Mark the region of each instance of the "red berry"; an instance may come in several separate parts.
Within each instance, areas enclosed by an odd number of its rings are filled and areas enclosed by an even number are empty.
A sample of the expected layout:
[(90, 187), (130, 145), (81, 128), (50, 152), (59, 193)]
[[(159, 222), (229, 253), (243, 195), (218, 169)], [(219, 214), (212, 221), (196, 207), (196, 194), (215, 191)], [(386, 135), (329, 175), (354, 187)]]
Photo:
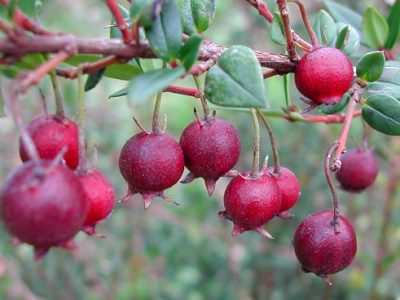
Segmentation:
[(359, 192), (365, 189), (373, 184), (376, 178), (379, 171), (379, 166), (372, 149), (351, 149), (346, 152), (342, 155), (340, 159), (342, 164), (340, 170), (336, 173), (336, 177), (339, 182), (344, 190), (351, 192)]
[(297, 62), (294, 73), (295, 81), (298, 90), (306, 97), (310, 99), (317, 104), (324, 104), (331, 105), (340, 101), (342, 97), (352, 85), (353, 77), (353, 67), (351, 62), (347, 56), (341, 51), (335, 48), (323, 47), (317, 48), (306, 54)]
[[(56, 157), (65, 146), (66, 151), (63, 157), (66, 163), (70, 168), (75, 169), (77, 168), (79, 161), (79, 139), (78, 128), (75, 122), (67, 118), (62, 119), (62, 120), (55, 116), (46, 114), (35, 119), (27, 126), (27, 133), (31, 136), (41, 159), (52, 159)], [(30, 160), (28, 154), (20, 138), (19, 147), (19, 151), (22, 161)]]
[[(279, 211), (279, 215), (284, 218), (292, 217), (287, 211), (295, 205), (300, 195), (300, 185), (298, 180), (295, 174), (288, 169), (284, 167), (280, 167), (279, 175), (275, 178), (277, 182), (282, 194), (282, 203)], [(272, 172), (274, 171), (273, 168), (268, 168), (267, 171)]]
[(115, 200), (114, 189), (112, 185), (108, 179), (100, 172), (96, 170), (92, 170), (85, 174), (79, 176), (79, 178), (85, 191), (87, 196), (87, 200), (89, 207), (85, 222), (84, 223), (85, 228), (84, 231), (89, 234), (96, 234), (95, 229), (96, 224), (101, 221), (107, 218), (111, 214), (114, 204)]
[(278, 214), (281, 204), (281, 193), (278, 185), (274, 179), (270, 176), (263, 174), (257, 178), (252, 178), (247, 172), (241, 176), (234, 177), (227, 187), (224, 196), (225, 211), (220, 213), (221, 216), (230, 220), (235, 224), (231, 235), (236, 236), (248, 230), (254, 230), (269, 238), (273, 237), (261, 227)]
[(23, 242), (33, 245), (37, 255), (44, 254), (50, 247), (61, 246), (69, 241), (83, 226), (87, 213), (88, 207), (84, 190), (77, 176), (69, 169), (64, 166), (53, 161), (43, 160), (38, 163), (28, 162), (19, 167), (9, 175), (5, 182), (0, 195), (0, 203), (1, 217), (7, 230), (14, 236)]
[(236, 128), (229, 122), (215, 118), (208, 121), (201, 121), (197, 120), (191, 123), (183, 132), (180, 139), (180, 144), (184, 154), (186, 166), (190, 172), (183, 182), (186, 183), (191, 182), (194, 178), (201, 177), (204, 179), (210, 197), (214, 189), (216, 181), (233, 167), (239, 159), (240, 149), (240, 137)]
[(180, 178), (184, 169), (184, 159), (181, 147), (172, 137), (166, 134), (159, 134), (143, 132), (131, 137), (122, 148), (119, 161), (120, 172), (127, 182), (129, 186), (128, 196), (138, 193), (142, 194), (146, 208), (150, 206), (152, 200), (155, 196), (159, 196), (167, 200), (162, 191), (174, 185)]
[(356, 234), (351, 224), (342, 216), (339, 217), (337, 227), (338, 232), (336, 234), (333, 222), (333, 211), (320, 211), (307, 216), (298, 227), (294, 236), (294, 247), (295, 253), (302, 267), (305, 272), (312, 272), (323, 277), (327, 275), (336, 273), (344, 269), (350, 265), (356, 254), (357, 249)]

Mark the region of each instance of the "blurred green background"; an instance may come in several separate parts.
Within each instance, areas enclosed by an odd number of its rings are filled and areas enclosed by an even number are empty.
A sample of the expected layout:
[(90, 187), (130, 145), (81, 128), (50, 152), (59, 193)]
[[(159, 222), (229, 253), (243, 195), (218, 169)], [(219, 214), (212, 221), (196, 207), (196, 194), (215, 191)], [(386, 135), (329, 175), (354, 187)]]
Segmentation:
[[(370, 139), (380, 155), (381, 171), (374, 186), (362, 194), (339, 193), (343, 213), (354, 225), (357, 233), (359, 249), (355, 260), (349, 268), (333, 277), (334, 286), (330, 287), (315, 275), (301, 273), (291, 245), (293, 233), (300, 221), (311, 212), (331, 208), (330, 194), (324, 178), (323, 165), (325, 150), (338, 136), (341, 125), (290, 123), (280, 119), (270, 119), (277, 138), (282, 164), (293, 170), (300, 180), (302, 189), (301, 199), (292, 211), (296, 216), (291, 220), (274, 219), (265, 226), (276, 240), (267, 240), (254, 232), (248, 232), (237, 238), (231, 237), (232, 223), (219, 218), (217, 214), (223, 207), (223, 193), (229, 179), (221, 179), (211, 199), (207, 197), (203, 182), (199, 179), (188, 185), (178, 184), (165, 193), (180, 204), (179, 208), (157, 199), (148, 210), (144, 211), (142, 200), (137, 196), (130, 202), (116, 205), (112, 216), (98, 227), (98, 231), (106, 235), (106, 239), (96, 239), (79, 232), (76, 238), (79, 248), (72, 252), (54, 248), (40, 263), (33, 263), (31, 246), (22, 245), (17, 247), (10, 245), (8, 236), (1, 228), (0, 253), (0, 299), (186, 299), (191, 300), (214, 299), (367, 299), (373, 296), (377, 299), (400, 299), (400, 205), (396, 183), (400, 178), (399, 169), (400, 140), (372, 132)], [(97, 168), (105, 173), (115, 185), (118, 200), (126, 194), (126, 185), (118, 170), (119, 151), (127, 139), (138, 131), (132, 120), (133, 115), (149, 129), (151, 125), (152, 102), (141, 106), (129, 106), (125, 98), (108, 99), (108, 95), (126, 86), (126, 82), (108, 79), (104, 79), (98, 86), (87, 94), (87, 135), (91, 159), (94, 147), (98, 150)], [(218, 0), (215, 24), (206, 34), (211, 40), (225, 45), (242, 44), (261, 50), (283, 53), (284, 49), (271, 43), (268, 24), (244, 1)], [(43, 1), (42, 24), (50, 30), (68, 32), (83, 36), (108, 36), (108, 32), (104, 27), (109, 24), (110, 16), (103, 0), (67, 1)], [(194, 119), (193, 106), (201, 107), (193, 98), (165, 93), (161, 109), (168, 114), (168, 130), (177, 140), (184, 128)], [(21, 163), (16, 149), (18, 133), (10, 117), (0, 119), (0, 185), (7, 173)], [(251, 167), (252, 128), (250, 116), (246, 112), (218, 111), (218, 116), (234, 123), (239, 129), (242, 139), (241, 158), (235, 169), (246, 170)], [(43, 113), (38, 90), (35, 86), (21, 101), (26, 122)], [(283, 81), (282, 77), (273, 77), (265, 82), (271, 108), (278, 109), (284, 106)], [(68, 116), (76, 116), (77, 94), (77, 82), (61, 79)], [(360, 12), (369, 4), (375, 4), (385, 15), (389, 5), (383, 1), (338, 1)], [(352, 147), (361, 144), (363, 133), (361, 119), (355, 119), (347, 146)], [(39, 84), (46, 96), (50, 112), (54, 111), (53, 96), (48, 77)], [(294, 28), (305, 37), (298, 13), (294, 6), (290, 6)], [(267, 135), (263, 127), (262, 136), (262, 157), (271, 152)], [(307, 1), (311, 16), (324, 6), (322, 1)], [(298, 95), (291, 84), (293, 103), (303, 106)], [(179, 85), (193, 86), (191, 79), (184, 79)]]

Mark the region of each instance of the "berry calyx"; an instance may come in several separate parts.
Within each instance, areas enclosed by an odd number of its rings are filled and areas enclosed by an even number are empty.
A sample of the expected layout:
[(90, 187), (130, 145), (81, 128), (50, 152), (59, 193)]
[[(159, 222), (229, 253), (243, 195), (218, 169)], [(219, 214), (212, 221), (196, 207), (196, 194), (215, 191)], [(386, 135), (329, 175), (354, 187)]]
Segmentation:
[(275, 179), (267, 174), (263, 173), (256, 178), (251, 177), (250, 172), (246, 172), (236, 177), (231, 180), (226, 189), (224, 196), (224, 201), (225, 211), (219, 213), (221, 217), (231, 220), (234, 225), (232, 232), (232, 236), (237, 236), (248, 230), (254, 230), (260, 233), (267, 238), (273, 238), (262, 226), (278, 214), (281, 206), (281, 192)]
[(38, 162), (28, 162), (19, 167), (7, 177), (0, 195), (0, 205), (1, 217), (6, 229), (15, 237), (22, 242), (32, 245), (35, 249), (35, 258), (39, 259), (52, 247), (58, 246), (65, 247), (70, 245), (70, 241), (82, 228), (87, 214), (88, 206), (85, 192), (78, 178), (72, 171), (61, 164), (54, 161), (42, 160)]
[(143, 197), (145, 208), (149, 207), (153, 198), (158, 196), (167, 201), (172, 202), (164, 195), (163, 191), (172, 186), (180, 179), (184, 169), (184, 158), (182, 150), (178, 143), (170, 136), (164, 133), (154, 133), (142, 132), (129, 139), (123, 147), (120, 154), (119, 163), (120, 172), (127, 182), (129, 187), (127, 199), (139, 192)]
[(354, 72), (352, 64), (348, 57), (339, 49), (327, 47), (319, 47), (306, 54), (296, 63), (294, 73), (295, 83), (301, 94), (313, 101), (316, 105), (323, 104), (332, 105), (340, 101), (342, 97), (352, 85)]
[[(40, 158), (45, 159), (53, 159), (65, 148), (65, 153), (63, 157), (67, 166), (73, 169), (77, 168), (79, 161), (79, 147), (78, 128), (75, 122), (67, 118), (59, 119), (57, 116), (46, 114), (35, 119), (27, 125), (26, 131), (31, 137), (35, 145)], [(22, 161), (27, 161), (30, 159), (28, 153), (23, 143), (21, 138), (19, 141), (19, 151)]]
[(349, 150), (343, 154), (340, 159), (341, 161), (341, 166), (340, 170), (336, 174), (336, 178), (340, 183), (342, 188), (347, 191), (352, 192), (359, 192), (367, 188), (373, 184), (379, 172), (379, 166), (376, 158), (372, 149), (357, 149), (359, 148)]
[(106, 219), (111, 213), (114, 206), (115, 198), (114, 189), (112, 185), (108, 179), (100, 172), (96, 170), (91, 170), (84, 174), (78, 176), (79, 179), (86, 193), (86, 197), (88, 204), (88, 212), (84, 223), (84, 227), (83, 231), (89, 235), (100, 236), (96, 232), (95, 228), (98, 223)]
[(180, 145), (183, 151), (186, 166), (190, 172), (181, 183), (188, 183), (201, 176), (204, 180), (209, 196), (211, 196), (215, 187), (216, 181), (233, 167), (239, 159), (240, 151), (240, 137), (236, 128), (230, 122), (215, 118), (206, 121), (196, 120), (187, 126), (183, 132), (180, 139)]
[(313, 273), (324, 278), (327, 275), (336, 273), (344, 269), (350, 265), (356, 255), (357, 249), (356, 235), (354, 229), (347, 219), (342, 216), (338, 217), (337, 232), (335, 232), (335, 227), (333, 223), (333, 217), (334, 215), (332, 211), (320, 211), (307, 216), (298, 227), (294, 235), (293, 245), (295, 253), (304, 271)]
[[(287, 219), (293, 217), (288, 211), (290, 209), (295, 205), (300, 195), (300, 185), (298, 180), (296, 176), (293, 172), (288, 169), (284, 167), (279, 167), (279, 174), (274, 174), (276, 180), (282, 194), (282, 199), (281, 206), (279, 211), (278, 216), (284, 219)], [(273, 173), (274, 169), (269, 167), (267, 171)]]

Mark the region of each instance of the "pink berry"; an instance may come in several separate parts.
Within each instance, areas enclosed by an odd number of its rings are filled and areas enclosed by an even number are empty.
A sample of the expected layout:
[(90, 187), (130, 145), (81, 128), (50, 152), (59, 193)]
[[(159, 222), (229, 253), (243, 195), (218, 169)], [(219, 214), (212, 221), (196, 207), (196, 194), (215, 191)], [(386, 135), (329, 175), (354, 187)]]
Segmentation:
[(86, 193), (88, 205), (89, 206), (88, 211), (84, 225), (84, 231), (89, 234), (96, 234), (95, 227), (98, 222), (102, 221), (108, 217), (111, 213), (114, 206), (115, 198), (114, 189), (112, 185), (108, 179), (100, 172), (96, 170), (92, 170), (87, 173), (82, 175), (79, 175), (79, 179)]
[(0, 195), (0, 201), (1, 217), (7, 230), (18, 239), (35, 247), (37, 258), (47, 252), (50, 247), (61, 246), (70, 241), (83, 226), (87, 214), (88, 206), (85, 192), (78, 178), (71, 170), (60, 164), (53, 161), (43, 160), (38, 163), (28, 162), (19, 167), (10, 174), (6, 180)]
[[(79, 162), (79, 147), (78, 128), (75, 122), (67, 118), (62, 119), (62, 120), (55, 116), (46, 114), (33, 120), (26, 128), (29, 135), (31, 136), (41, 159), (52, 159), (56, 157), (64, 147), (66, 151), (63, 157), (68, 167), (72, 169), (76, 169)], [(29, 156), (20, 138), (19, 147), (20, 156), (23, 162), (29, 160)]]
[(341, 51), (335, 48), (325, 47), (321, 47), (313, 50), (304, 55), (296, 64), (294, 74), (296, 86), (301, 93), (306, 97), (310, 99), (317, 104), (323, 104), (332, 105), (340, 101), (342, 97), (352, 85), (353, 77), (353, 67), (351, 62), (347, 56)]
[(379, 166), (372, 149), (351, 149), (344, 153), (340, 158), (341, 162), (341, 166), (340, 170), (336, 173), (336, 177), (339, 182), (344, 190), (351, 192), (359, 192), (365, 189), (373, 184), (378, 174), (379, 170)]
[(254, 230), (269, 238), (273, 237), (261, 227), (278, 214), (281, 206), (281, 192), (275, 179), (268, 175), (263, 174), (256, 178), (252, 178), (247, 171), (246, 173), (236, 177), (231, 180), (226, 189), (224, 196), (225, 211), (220, 213), (220, 215), (232, 221), (234, 225), (232, 235), (236, 236), (248, 230)]
[(339, 217), (337, 227), (338, 231), (336, 234), (333, 222), (333, 211), (320, 211), (307, 216), (298, 227), (294, 236), (294, 247), (295, 253), (302, 267), (305, 272), (311, 272), (322, 277), (339, 272), (349, 266), (355, 257), (357, 249), (356, 234), (351, 224), (342, 216)]
[(204, 179), (210, 197), (214, 189), (216, 181), (233, 167), (239, 159), (240, 149), (240, 137), (236, 128), (229, 122), (215, 118), (208, 121), (201, 121), (197, 120), (191, 123), (183, 132), (180, 139), (180, 143), (185, 157), (185, 164), (190, 172), (183, 182), (186, 183), (191, 182), (194, 178), (201, 177)]
[(152, 200), (155, 196), (159, 196), (168, 201), (168, 199), (164, 196), (163, 191), (172, 186), (180, 179), (184, 169), (184, 158), (181, 147), (172, 137), (166, 134), (159, 134), (143, 132), (131, 137), (122, 148), (119, 160), (120, 172), (127, 182), (129, 186), (128, 197), (136, 193), (140, 193), (143, 197), (146, 209), (150, 206)]

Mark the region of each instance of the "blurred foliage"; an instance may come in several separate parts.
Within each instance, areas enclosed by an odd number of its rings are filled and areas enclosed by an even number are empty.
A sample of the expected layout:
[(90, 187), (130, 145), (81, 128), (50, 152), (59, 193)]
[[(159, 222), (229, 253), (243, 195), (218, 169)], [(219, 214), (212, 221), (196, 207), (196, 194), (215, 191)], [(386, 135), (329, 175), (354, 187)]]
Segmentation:
[[(341, 127), (336, 125), (292, 123), (273, 118), (271, 122), (277, 138), (282, 164), (291, 168), (299, 177), (302, 187), (302, 195), (293, 212), (297, 217), (287, 221), (275, 219), (266, 226), (276, 240), (267, 240), (253, 232), (248, 232), (237, 238), (230, 237), (232, 223), (219, 218), (217, 212), (223, 208), (223, 193), (228, 180), (221, 178), (213, 196), (209, 200), (202, 181), (197, 180), (188, 185), (178, 184), (165, 193), (181, 205), (176, 207), (157, 199), (149, 210), (143, 211), (142, 200), (138, 197), (126, 204), (117, 203), (112, 216), (97, 228), (106, 235), (106, 239), (95, 239), (80, 233), (76, 238), (79, 248), (72, 252), (54, 248), (40, 263), (33, 263), (31, 247), (25, 245), (13, 246), (9, 243), (7, 234), (1, 229), (0, 254), (0, 299), (189, 299), (368, 299), (374, 286), (382, 299), (400, 299), (400, 264), (399, 255), (400, 241), (399, 194), (398, 190), (390, 209), (393, 213), (387, 229), (389, 255), (386, 260), (384, 272), (376, 279), (374, 272), (387, 193), (388, 182), (396, 172), (388, 161), (393, 154), (400, 154), (399, 140), (375, 132), (369, 137), (380, 156), (381, 171), (374, 187), (361, 194), (339, 193), (343, 212), (356, 228), (359, 248), (356, 259), (348, 269), (334, 276), (334, 286), (330, 287), (316, 276), (301, 273), (291, 245), (293, 233), (300, 221), (312, 211), (331, 208), (329, 189), (325, 182), (323, 170), (324, 149), (337, 138)], [(124, 196), (126, 185), (118, 170), (119, 150), (127, 139), (138, 131), (131, 119), (133, 114), (147, 127), (151, 126), (152, 103), (133, 107), (123, 98), (108, 99), (109, 95), (126, 86), (124, 82), (106, 78), (94, 89), (87, 93), (87, 135), (90, 149), (98, 148), (98, 159), (94, 164), (114, 182), (118, 200)], [(215, 23), (206, 34), (213, 40), (225, 45), (242, 44), (258, 49), (282, 53), (285, 49), (271, 43), (269, 28), (255, 10), (242, 1), (218, 0)], [(109, 36), (105, 27), (111, 18), (102, 0), (72, 1), (48, 0), (43, 2), (40, 20), (45, 27), (53, 30), (71, 32), (84, 36)], [(186, 125), (194, 119), (192, 107), (200, 105), (192, 98), (166, 93), (161, 108), (169, 117), (168, 131), (178, 139)], [(18, 133), (9, 117), (0, 119), (0, 185), (8, 172), (21, 163), (16, 150)], [(233, 122), (240, 131), (242, 139), (241, 159), (235, 169), (248, 170), (251, 164), (251, 119), (246, 112), (218, 111), (219, 116)], [(268, 100), (273, 110), (284, 106), (284, 94), (283, 77), (273, 77), (265, 82)], [(28, 121), (43, 112), (37, 87), (33, 89), (22, 99), (24, 119)], [(72, 117), (76, 114), (77, 96), (76, 81), (61, 80), (68, 113)], [(349, 147), (362, 143), (363, 129), (360, 118), (353, 122)], [(44, 79), (40, 86), (46, 95), (49, 111), (54, 111), (53, 96), (49, 79)], [(368, 4), (363, 1), (339, 1), (362, 12)], [(306, 1), (313, 17), (323, 5), (321, 1)], [(293, 9), (292, 23), (301, 35), (304, 31), (297, 12)], [(262, 156), (271, 152), (265, 129), (262, 138)], [(293, 103), (301, 105), (292, 78), (290, 87)], [(369, 5), (376, 3), (381, 11), (388, 10), (383, 1), (368, 1)], [(193, 86), (191, 79), (184, 79), (182, 85)]]

